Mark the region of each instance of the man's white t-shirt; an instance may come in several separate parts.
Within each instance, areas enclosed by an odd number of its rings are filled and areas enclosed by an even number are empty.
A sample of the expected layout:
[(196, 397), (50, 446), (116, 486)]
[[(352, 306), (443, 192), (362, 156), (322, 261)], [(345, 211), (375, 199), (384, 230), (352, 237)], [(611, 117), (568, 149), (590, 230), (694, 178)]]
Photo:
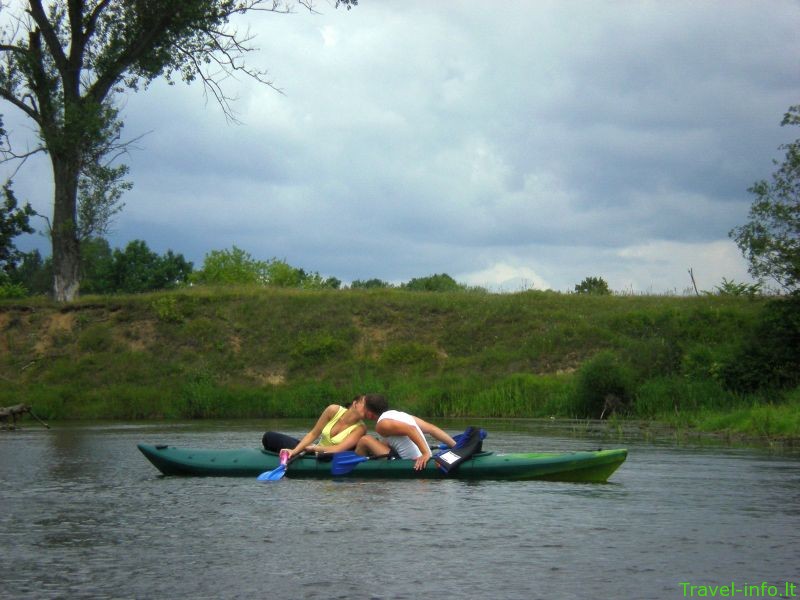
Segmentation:
[[(384, 441), (392, 448), (393, 448), (402, 459), (415, 459), (423, 455), (409, 436), (385, 436)], [(422, 438), (426, 438), (417, 424), (412, 415), (396, 410), (388, 410), (380, 415), (377, 422), (387, 419), (399, 421), (403, 423), (411, 425), (416, 428)]]

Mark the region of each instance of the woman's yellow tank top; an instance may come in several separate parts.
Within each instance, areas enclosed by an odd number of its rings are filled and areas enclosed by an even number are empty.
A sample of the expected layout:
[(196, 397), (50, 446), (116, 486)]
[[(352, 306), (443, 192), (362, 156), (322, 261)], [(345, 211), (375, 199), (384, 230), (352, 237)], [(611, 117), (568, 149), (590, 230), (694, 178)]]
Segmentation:
[(348, 410), (344, 407), (340, 407), (336, 414), (325, 426), (322, 431), (320, 442), (320, 445), (325, 446), (332, 446), (342, 442), (355, 429), (363, 425), (363, 421), (360, 421), (346, 428), (334, 436), (331, 436), (331, 432), (333, 427)]

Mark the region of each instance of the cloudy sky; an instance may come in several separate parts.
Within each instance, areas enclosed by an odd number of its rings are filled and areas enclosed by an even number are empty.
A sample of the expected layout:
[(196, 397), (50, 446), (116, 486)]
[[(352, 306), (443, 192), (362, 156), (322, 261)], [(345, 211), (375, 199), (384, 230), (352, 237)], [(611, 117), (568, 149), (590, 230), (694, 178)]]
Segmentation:
[[(259, 50), (247, 57), (251, 66), (266, 69), (283, 94), (243, 79), (225, 81), (241, 124), (229, 124), (217, 104), (205, 100), (201, 86), (155, 84), (147, 91), (122, 99), (127, 137), (144, 136), (127, 158), (134, 187), (109, 239), (114, 247), (141, 238), (156, 252), (180, 251), (199, 268), (207, 251), (238, 246), (258, 259), (281, 258), (295, 266), (348, 281), (375, 277), (395, 283), (443, 271), (462, 282), (511, 292), (526, 288), (568, 290), (587, 276), (603, 276), (616, 291), (682, 294), (691, 285), (687, 269), (693, 268), (700, 289), (711, 289), (724, 278), (748, 281), (745, 262), (727, 232), (746, 221), (752, 182), (770, 177), (780, 144), (800, 137), (800, 130), (779, 126), (786, 108), (800, 101), (800, 4), (796, 0), (659, 2), (580, 0), (479, 1), (364, 0), (350, 12), (318, 0), (319, 14), (253, 15), (247, 21)], [(47, 159), (27, 164), (14, 180), (17, 193), (47, 215), (51, 209)], [(46, 246), (41, 237), (29, 236), (19, 246)], [(13, 108), (1, 105), (9, 123)]]

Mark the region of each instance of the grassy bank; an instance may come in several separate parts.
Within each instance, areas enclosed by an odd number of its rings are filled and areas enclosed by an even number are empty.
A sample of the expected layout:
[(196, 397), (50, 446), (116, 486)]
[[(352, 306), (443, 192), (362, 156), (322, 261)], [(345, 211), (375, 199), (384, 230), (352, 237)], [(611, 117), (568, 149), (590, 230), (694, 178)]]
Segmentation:
[[(675, 423), (680, 426), (769, 437), (800, 437), (800, 398), (798, 393), (749, 395), (731, 393), (721, 386), (718, 372), (755, 326), (764, 300), (728, 297), (589, 296), (539, 292), (498, 295), (482, 293), (427, 293), (385, 289), (312, 291), (254, 288), (196, 288), (175, 292), (131, 296), (89, 297), (64, 307), (41, 300), (0, 305), (0, 405), (30, 403), (41, 417), (52, 419), (96, 419), (314, 417), (330, 401), (344, 401), (361, 391), (385, 392), (394, 406), (430, 417), (595, 417), (610, 394), (629, 417)], [(604, 390), (603, 397), (591, 398), (595, 390)]]

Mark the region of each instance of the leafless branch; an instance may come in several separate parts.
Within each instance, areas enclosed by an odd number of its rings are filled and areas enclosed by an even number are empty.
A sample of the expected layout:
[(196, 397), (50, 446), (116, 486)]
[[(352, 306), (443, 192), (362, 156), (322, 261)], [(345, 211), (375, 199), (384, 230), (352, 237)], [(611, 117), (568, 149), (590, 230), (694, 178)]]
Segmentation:
[(7, 133), (3, 132), (0, 136), (0, 164), (10, 163), (8, 162), (19, 161), (9, 179), (13, 179), (28, 159), (32, 156), (41, 152), (46, 152), (46, 149), (43, 145), (23, 153), (17, 153), (12, 150), (10, 141)]

